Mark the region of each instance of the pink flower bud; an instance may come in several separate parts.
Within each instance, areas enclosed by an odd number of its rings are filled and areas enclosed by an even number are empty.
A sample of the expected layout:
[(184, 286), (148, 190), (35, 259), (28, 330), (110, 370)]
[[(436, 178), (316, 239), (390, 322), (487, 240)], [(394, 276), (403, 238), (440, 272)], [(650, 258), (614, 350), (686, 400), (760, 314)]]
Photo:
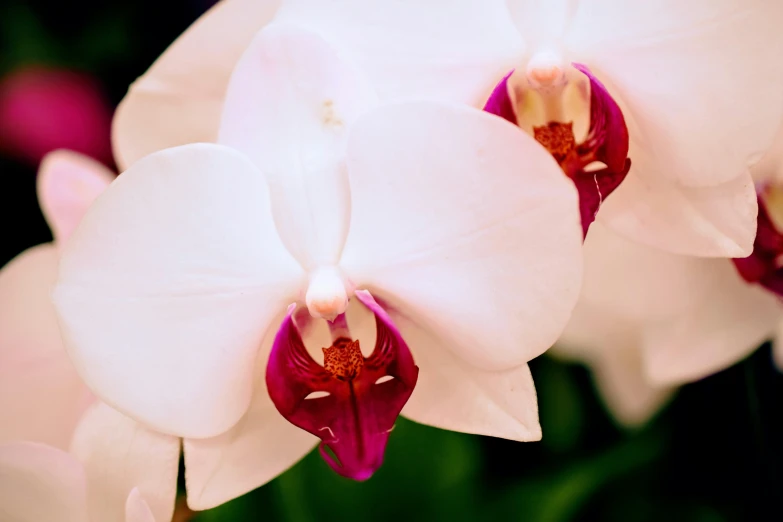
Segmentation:
[(62, 69), (50, 69), (36, 66), (19, 69), (0, 80), (0, 151), (29, 163), (37, 164), (45, 154), (56, 149), (64, 148), (82, 153), (109, 164), (111, 163), (110, 127), (112, 111), (97, 81), (89, 75)]

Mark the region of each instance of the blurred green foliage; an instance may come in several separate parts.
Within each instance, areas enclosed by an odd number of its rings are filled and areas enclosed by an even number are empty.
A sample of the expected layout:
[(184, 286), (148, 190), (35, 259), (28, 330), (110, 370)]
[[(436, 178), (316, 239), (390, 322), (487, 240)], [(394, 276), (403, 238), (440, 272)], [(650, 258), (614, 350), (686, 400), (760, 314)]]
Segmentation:
[[(391, 437), (384, 466), (366, 483), (351, 482), (334, 474), (314, 451), (290, 470), (259, 489), (215, 509), (199, 513), (194, 522), (239, 521), (335, 522), (420, 520), (554, 522), (584, 521), (629, 522), (710, 522), (767, 520), (761, 513), (768, 513), (763, 492), (756, 491), (757, 506), (741, 506), (729, 495), (721, 497), (716, 489), (689, 482), (689, 474), (708, 485), (716, 480), (709, 468), (699, 464), (699, 452), (706, 452), (713, 470), (737, 469), (721, 448), (711, 454), (711, 440), (705, 436), (695, 444), (687, 440), (684, 459), (678, 451), (677, 407), (670, 407), (648, 425), (632, 431), (619, 430), (603, 409), (583, 368), (543, 357), (532, 363), (540, 399), (540, 413), (544, 438), (542, 442), (520, 443), (448, 432), (400, 419)], [(751, 415), (744, 393), (756, 394), (757, 367), (768, 368), (763, 351), (728, 375), (741, 383), (736, 403), (743, 415)], [(749, 416), (746, 425), (738, 427), (752, 437), (754, 420)], [(759, 449), (746, 444), (745, 452), (752, 454)], [(753, 477), (756, 484), (767, 483), (765, 477)], [(686, 412), (698, 419), (698, 409)], [(705, 425), (708, 434), (715, 425)], [(722, 394), (712, 394), (721, 402)], [(730, 410), (726, 401), (723, 410)]]
[(26, 2), (13, 1), (0, 5), (0, 33), (2, 37), (3, 51), (0, 55), (0, 73), (7, 72), (20, 65), (35, 64), (62, 67), (83, 70), (97, 70), (114, 61), (128, 59), (132, 53), (129, 22), (126, 9), (120, 8), (99, 11), (86, 20), (84, 27), (64, 37), (55, 35), (43, 26), (40, 19)]
[[(400, 418), (390, 439), (384, 466), (366, 483), (357, 483), (339, 477), (328, 468), (315, 451), (290, 470), (266, 486), (230, 503), (198, 515), (194, 522), (274, 520), (301, 522), (340, 521), (452, 520), (456, 521), (499, 520), (538, 522), (556, 522), (574, 520), (582, 506), (604, 485), (652, 462), (664, 451), (664, 438), (660, 430), (646, 430), (594, 455), (562, 462), (551, 468), (500, 488), (492, 487), (483, 465), (482, 438), (423, 426)], [(579, 389), (569, 377), (566, 366), (547, 360), (543, 365), (541, 387), (552, 392), (543, 403), (542, 418), (551, 451), (562, 453), (575, 449), (583, 420)], [(259, 518), (259, 509), (263, 509), (263, 517)]]

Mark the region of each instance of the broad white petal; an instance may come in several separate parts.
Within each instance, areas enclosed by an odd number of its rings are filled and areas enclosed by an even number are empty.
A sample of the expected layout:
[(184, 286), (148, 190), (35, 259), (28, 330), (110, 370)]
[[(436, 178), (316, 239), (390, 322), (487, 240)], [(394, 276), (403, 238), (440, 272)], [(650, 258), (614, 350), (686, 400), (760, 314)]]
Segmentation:
[(696, 309), (705, 302), (705, 297), (716, 280), (714, 268), (728, 262), (674, 254), (638, 243), (617, 234), (597, 221), (591, 227), (584, 245), (584, 273), (582, 289), (577, 308), (585, 304), (592, 308), (606, 311), (611, 317), (621, 317), (636, 324), (647, 324), (657, 321), (665, 322), (673, 317)]
[(61, 245), (65, 243), (92, 203), (114, 179), (114, 174), (102, 164), (84, 155), (66, 150), (57, 150), (45, 156), (39, 169), (37, 180), (38, 197), (42, 211), (52, 231), (56, 244)]
[(757, 200), (753, 182), (748, 172), (727, 182), (709, 187), (686, 187), (661, 178), (652, 177), (632, 166), (630, 173), (616, 191), (605, 201), (598, 214), (598, 219), (614, 231), (632, 240), (677, 254), (714, 257), (744, 257), (751, 253), (756, 230)]
[(554, 51), (558, 43), (562, 41), (565, 32), (569, 25), (572, 10), (575, 3), (570, 0), (550, 0), (543, 2), (536, 0), (506, 0), (511, 19), (533, 55), (539, 51)]
[(307, 270), (336, 263), (345, 240), (350, 212), (350, 195), (343, 161), (344, 145), (347, 130), (355, 119), (375, 102), (375, 95), (359, 74), (348, 66), (319, 35), (294, 27), (276, 24), (262, 30), (237, 65), (229, 85), (218, 141), (245, 153), (261, 170), (269, 182), (273, 213), (281, 238), (288, 249)]
[(644, 370), (641, 341), (641, 328), (634, 322), (605, 310), (587, 304), (578, 304), (566, 329), (556, 345), (548, 353), (558, 358), (582, 362), (592, 370), (594, 382), (604, 403), (617, 421), (623, 425), (632, 427), (644, 424), (669, 400), (673, 393), (671, 388), (651, 383)]
[(112, 136), (116, 160), (122, 170), (147, 154), (170, 147), (197, 142), (214, 142), (217, 137), (221, 110), (230, 75), (236, 63), (258, 30), (268, 23), (277, 10), (281, 0), (222, 0), (199, 19), (168, 48), (146, 73), (132, 84), (127, 95), (118, 107), (113, 123)]
[[(180, 440), (176, 437), (153, 432), (103, 403), (96, 403), (85, 415), (75, 432), (71, 451), (83, 464), (86, 472), (90, 521), (120, 522), (125, 520), (129, 494), (136, 488), (156, 520), (170, 521), (174, 508), (180, 448)], [(133, 510), (138, 512), (139, 505)]]
[(613, 94), (620, 97), (629, 108), (629, 134), (636, 145), (649, 151), (655, 160), (646, 166), (650, 175), (678, 181), (687, 185), (706, 186), (728, 182), (747, 170), (769, 147), (783, 116), (783, 65), (780, 59), (783, 41), (780, 23), (783, 18), (783, 3), (764, 0), (724, 0), (632, 2), (621, 0), (586, 0), (578, 3), (563, 44), (573, 60), (586, 64), (611, 83)]
[[(270, 481), (291, 467), (315, 446), (318, 439), (287, 421), (277, 410), (268, 395), (264, 377), (268, 356), (277, 330), (272, 329), (265, 338), (257, 364), (255, 383), (256, 388), (249, 410), (231, 430), (217, 437), (209, 439), (184, 439), (183, 444), (185, 460), (188, 506), (195, 510), (210, 509), (242, 495)], [(286, 315), (281, 313), (273, 322), (278, 325)]]
[(245, 412), (252, 396), (252, 369), (259, 346), (274, 316), (297, 297), (303, 272), (280, 242), (271, 216), (265, 179), (244, 156), (219, 145), (196, 144), (160, 151), (145, 158), (123, 173), (92, 206), (63, 253), (55, 301), (61, 320), (66, 345), (79, 372), (93, 391), (109, 404), (158, 430), (183, 436), (208, 437), (227, 431)]
[(366, 288), (425, 329), (467, 361), (486, 370), (510, 369), (525, 363), (552, 345), (565, 325), (578, 294), (581, 276), (582, 237), (575, 189), (551, 157), (534, 139), (501, 119), (468, 107), (422, 102), (387, 105), (372, 112), (355, 124), (349, 141), (348, 166), (352, 197), (351, 227), (341, 263), (349, 280), (359, 288)]
[(83, 468), (77, 460), (64, 451), (41, 444), (26, 442), (17, 442), (0, 445), (0, 519), (4, 522), (88, 522), (86, 503), (86, 484)]
[(640, 426), (647, 422), (673, 397), (675, 389), (665, 385), (660, 385), (652, 382), (644, 375), (642, 363), (638, 345), (621, 349), (611, 355), (607, 354), (605, 358), (592, 363), (593, 376), (597, 387), (603, 400), (616, 419), (622, 424), (629, 427)]
[(0, 441), (23, 440), (45, 443), (63, 449), (68, 447), (74, 429), (89, 400), (89, 394), (68, 357), (62, 342), (55, 312), (50, 300), (50, 295), (56, 279), (58, 258), (54, 245), (46, 244), (29, 249), (15, 258), (0, 271)]
[(562, 340), (569, 345), (581, 347), (586, 358), (592, 352), (611, 358), (610, 345), (633, 344), (641, 353), (647, 379), (657, 387), (672, 386), (700, 378), (735, 362), (755, 348), (773, 331), (779, 312), (775, 297), (762, 289), (743, 282), (729, 260), (677, 255), (629, 241), (596, 223), (591, 228), (585, 244), (585, 267), (582, 294)]
[(411, 351), (420, 370), (417, 384), (411, 397), (401, 413), (406, 417), (420, 423), (453, 431), (498, 437), (520, 441), (535, 441), (541, 438), (536, 393), (530, 370), (526, 364), (510, 370), (497, 372), (488, 372), (472, 368), (454, 355), (434, 337), (411, 321), (395, 314), (394, 319)]
[(783, 184), (783, 125), (781, 125), (775, 138), (773, 144), (760, 161), (751, 167), (751, 175), (756, 183), (767, 183), (771, 182)]
[(292, 22), (317, 32), (333, 43), (366, 73), (384, 100), (421, 97), (480, 106), (503, 75), (517, 65), (524, 51), (522, 42), (508, 16), (504, 0), (430, 0), (423, 2), (416, 0), (398, 0), (386, 2), (369, 2), (361, 0), (341, 0), (325, 2), (320, 0), (287, 0), (279, 10), (275, 20)]
[(710, 272), (712, 281), (699, 306), (668, 321), (653, 325), (645, 333), (643, 348), (649, 379), (661, 384), (678, 384), (699, 379), (726, 368), (740, 361), (773, 336), (780, 317), (780, 307), (778, 298), (759, 286), (747, 284), (739, 275), (729, 260), (711, 260), (705, 270)]

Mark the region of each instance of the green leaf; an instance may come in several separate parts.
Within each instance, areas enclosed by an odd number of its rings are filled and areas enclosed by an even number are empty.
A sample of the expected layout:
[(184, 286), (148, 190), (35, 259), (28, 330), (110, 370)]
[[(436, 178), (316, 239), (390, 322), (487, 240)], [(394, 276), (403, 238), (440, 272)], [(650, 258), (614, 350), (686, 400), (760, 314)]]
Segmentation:
[(480, 489), (477, 478), (480, 462), (480, 453), (476, 437), (422, 426), (400, 418), (389, 440), (383, 467), (370, 479), (362, 483), (352, 481), (339, 476), (332, 471), (315, 451), (276, 480), (250, 494), (199, 515), (194, 522), (229, 521), (246, 522), (258, 520), (261, 509), (265, 519), (298, 522), (321, 522), (334, 520), (339, 522), (396, 521), (411, 519), (430, 519), (476, 520), (477, 493)]
[(543, 432), (542, 443), (548, 450), (557, 453), (565, 453), (575, 448), (578, 443), (583, 430), (584, 420), (584, 405), (577, 385), (569, 373), (567, 366), (547, 357), (543, 357), (536, 361), (535, 372), (535, 379), (539, 404), (539, 414)]
[(574, 520), (579, 511), (591, 497), (608, 483), (649, 464), (658, 458), (664, 450), (664, 439), (660, 432), (647, 431), (607, 450), (597, 456), (581, 459), (537, 479), (525, 481), (503, 493), (491, 509), (492, 519), (517, 520), (528, 522), (565, 522)]
[(33, 63), (53, 65), (60, 64), (64, 58), (61, 51), (61, 46), (55, 41), (51, 37), (40, 23), (34, 11), (23, 3), (14, 2), (2, 7), (0, 11), (0, 33), (4, 40), (5, 48), (0, 65), (2, 72), (6, 72), (21, 64)]

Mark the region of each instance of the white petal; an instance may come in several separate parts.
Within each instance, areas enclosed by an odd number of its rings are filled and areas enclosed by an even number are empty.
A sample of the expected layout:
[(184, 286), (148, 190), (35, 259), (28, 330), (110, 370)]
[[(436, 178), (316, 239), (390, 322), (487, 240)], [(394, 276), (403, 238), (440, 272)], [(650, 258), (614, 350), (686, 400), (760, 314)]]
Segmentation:
[(582, 294), (564, 336), (563, 343), (580, 348), (584, 358), (614, 357), (610, 347), (631, 344), (641, 351), (646, 377), (655, 387), (672, 386), (700, 378), (734, 363), (755, 348), (773, 331), (779, 312), (775, 297), (759, 287), (743, 282), (729, 260), (676, 255), (629, 241), (594, 222), (585, 244), (585, 267)]
[(196, 144), (160, 151), (141, 160), (118, 178), (91, 208), (64, 251), (55, 301), (61, 318), (66, 345), (80, 374), (97, 395), (119, 410), (159, 430), (184, 436), (209, 437), (227, 430), (245, 413), (252, 395), (252, 369), (260, 343), (274, 316), (296, 297), (303, 272), (280, 243), (270, 213), (266, 184), (261, 174), (242, 155), (218, 145)]
[(50, 300), (50, 295), (55, 282), (58, 262), (56, 248), (51, 244), (45, 244), (25, 251), (0, 270), (0, 441), (19, 440), (41, 442), (63, 449), (68, 447), (74, 429), (89, 400), (89, 394), (68, 357), (62, 342), (55, 312)]
[(276, 19), (296, 23), (320, 33), (367, 73), (378, 92), (385, 99), (422, 97), (480, 106), (503, 75), (518, 64), (524, 50), (520, 39), (508, 16), (504, 0), (430, 0), (424, 3), (416, 0), (399, 0), (387, 2), (369, 2), (361, 0), (341, 0), (325, 2), (318, 0), (288, 0), (281, 7)]
[[(287, 421), (276, 409), (266, 390), (264, 375), (267, 359), (276, 331), (272, 330), (266, 337), (257, 366), (256, 389), (250, 408), (243, 418), (230, 431), (211, 439), (184, 439), (184, 446), (188, 506), (195, 510), (210, 509), (242, 495), (267, 483), (295, 464), (316, 445), (318, 439)], [(281, 314), (274, 323), (279, 324), (285, 315)]]
[(83, 468), (76, 459), (63, 451), (45, 445), (27, 442), (18, 442), (0, 445), (0, 519), (4, 522), (88, 522), (86, 506), (86, 486)]
[(321, 37), (313, 33), (284, 25), (272, 25), (261, 32), (239, 62), (229, 85), (220, 131), (219, 142), (243, 152), (257, 164), (269, 182), (273, 213), (283, 242), (307, 270), (336, 263), (345, 240), (350, 212), (350, 197), (345, 169), (342, 161), (346, 131), (356, 117), (374, 104), (375, 96), (359, 74), (346, 65)]
[(37, 180), (38, 197), (41, 207), (58, 245), (64, 244), (96, 197), (105, 190), (115, 176), (108, 168), (87, 156), (66, 150), (57, 150), (45, 156), (39, 169)]
[(509, 12), (513, 21), (532, 53), (540, 51), (555, 51), (554, 45), (563, 40), (564, 33), (569, 25), (570, 13), (575, 3), (570, 0), (550, 0), (543, 2), (536, 0), (507, 0)]
[(569, 323), (560, 340), (548, 353), (558, 358), (582, 362), (591, 368), (595, 384), (603, 401), (616, 419), (623, 425), (632, 427), (644, 424), (666, 403), (673, 393), (672, 388), (652, 384), (645, 373), (641, 351), (641, 330), (634, 322), (605, 310), (586, 304), (581, 304), (576, 307)]
[(75, 433), (71, 451), (82, 463), (86, 471), (90, 519), (96, 521), (125, 521), (126, 505), (133, 489), (137, 488), (156, 520), (167, 521), (171, 519), (174, 507), (179, 458), (180, 442), (178, 438), (149, 430), (103, 403), (96, 403), (85, 415)]
[(751, 173), (753, 178), (756, 183), (764, 183), (771, 182), (783, 184), (783, 125), (781, 125), (775, 138), (772, 146), (765, 154), (760, 161), (751, 167)]
[(467, 107), (421, 102), (390, 105), (375, 110), (354, 125), (349, 143), (348, 164), (353, 206), (350, 232), (341, 263), (348, 278), (359, 288), (366, 288), (439, 339), (467, 361), (483, 369), (497, 370), (516, 367), (545, 351), (557, 339), (577, 298), (581, 275), (581, 230), (574, 188), (548, 153), (526, 134), (501, 119)]
[(198, 510), (210, 509), (229, 501), (265, 484), (287, 470), (313, 449), (318, 441), (310, 434), (294, 426), (281, 416), (267, 397), (265, 387), (256, 397), (246, 415), (231, 430), (213, 439), (185, 439), (184, 446), (187, 474), (188, 504), (191, 509)]
[(698, 307), (667, 322), (654, 325), (646, 331), (644, 342), (644, 352), (648, 375), (654, 382), (664, 384), (677, 384), (694, 381), (726, 368), (740, 361), (773, 336), (780, 318), (780, 309), (778, 298), (759, 286), (747, 284), (737, 273), (730, 261), (712, 260), (709, 272), (712, 277), (712, 282)]
[(142, 497), (138, 488), (133, 488), (127, 498), (125, 508), (125, 522), (156, 522), (153, 514), (149, 506)]
[(622, 317), (637, 324), (648, 324), (656, 321), (665, 322), (676, 316), (699, 308), (716, 280), (714, 268), (728, 262), (724, 260), (714, 260), (678, 255), (644, 245), (620, 236), (596, 221), (591, 227), (584, 246), (584, 278), (578, 308), (583, 304), (605, 311), (612, 316)]
[(117, 109), (113, 123), (112, 135), (116, 159), (122, 170), (147, 154), (170, 147), (197, 142), (214, 142), (217, 136), (222, 105), (230, 75), (236, 63), (258, 30), (268, 23), (277, 10), (281, 0), (222, 0), (199, 19), (169, 47), (144, 75), (132, 84), (127, 95)]
[(535, 387), (527, 364), (507, 371), (487, 372), (472, 368), (456, 357), (436, 339), (411, 321), (395, 315), (394, 320), (413, 354), (415, 362), (420, 368), (419, 377), (412, 396), (402, 411), (403, 415), (414, 421), (443, 429), (468, 433), (492, 436), (521, 441), (535, 441), (541, 438)]
[(690, 185), (705, 186), (728, 182), (743, 172), (760, 157), (771, 143), (783, 115), (783, 65), (780, 58), (783, 41), (780, 23), (783, 18), (783, 3), (764, 0), (726, 0), (631, 2), (620, 0), (585, 0), (578, 3), (563, 44), (574, 60), (586, 64), (612, 84), (613, 93), (621, 98), (631, 111), (625, 116), (635, 121), (636, 125), (629, 125), (631, 139), (654, 155), (654, 161), (647, 166), (650, 176), (664, 177)]
[(744, 257), (751, 253), (756, 231), (757, 201), (753, 182), (748, 172), (728, 182), (708, 187), (687, 187), (673, 183), (665, 179), (652, 177), (632, 166), (630, 173), (619, 187), (605, 202), (598, 213), (598, 220), (616, 232), (632, 240), (674, 253), (686, 255), (717, 257)]

